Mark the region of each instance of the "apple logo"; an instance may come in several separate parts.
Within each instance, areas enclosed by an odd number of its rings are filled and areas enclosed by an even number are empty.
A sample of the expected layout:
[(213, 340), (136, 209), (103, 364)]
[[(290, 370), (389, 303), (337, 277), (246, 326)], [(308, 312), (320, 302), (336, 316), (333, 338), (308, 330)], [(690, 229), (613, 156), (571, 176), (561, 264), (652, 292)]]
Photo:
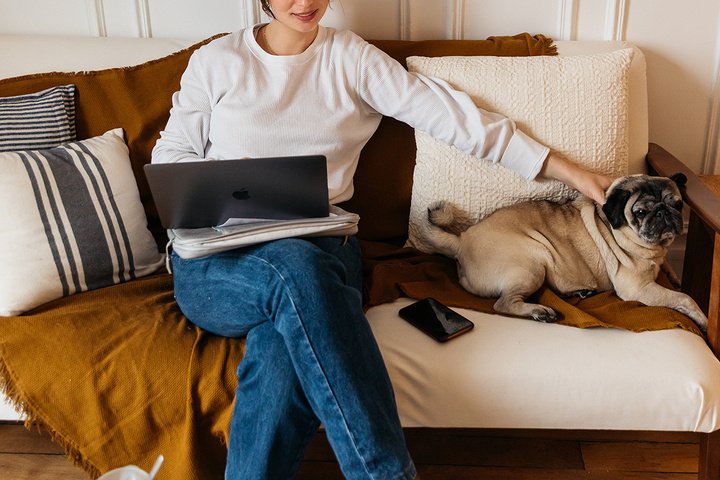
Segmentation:
[(242, 200), (246, 200), (250, 198), (250, 194), (248, 190), (244, 188), (240, 188), (242, 189), (233, 192), (232, 195), (235, 199)]

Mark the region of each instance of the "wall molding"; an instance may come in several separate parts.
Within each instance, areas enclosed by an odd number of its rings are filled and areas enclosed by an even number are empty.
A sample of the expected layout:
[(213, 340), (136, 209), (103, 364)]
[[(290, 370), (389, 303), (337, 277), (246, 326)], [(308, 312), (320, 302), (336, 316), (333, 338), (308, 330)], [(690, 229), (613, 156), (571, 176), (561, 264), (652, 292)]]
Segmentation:
[(138, 22), (138, 26), (139, 36), (142, 38), (152, 38), (152, 32), (150, 15), (149, 4), (149, 0), (136, 0), (136, 7)]
[(465, 11), (465, 0), (454, 0), (453, 5), (451, 17), (451, 38), (453, 39), (460, 40), (464, 39)]
[(105, 17), (103, 0), (86, 0), (88, 23), (90, 30), (90, 34), (99, 37), (107, 37), (107, 29)]
[(716, 44), (714, 78), (713, 86), (710, 99), (710, 110), (703, 158), (700, 173), (711, 175), (720, 175), (720, 25), (718, 25), (718, 30)]
[(577, 40), (578, 11), (578, 0), (558, 0), (558, 36), (560, 40)]
[(411, 32), (411, 14), (410, 9), (411, 7), (410, 0), (399, 0), (399, 34), (400, 40), (410, 40)]
[(711, 102), (711, 107), (703, 159), (701, 167), (701, 173), (708, 175), (720, 175), (720, 79), (716, 75), (716, 80)]
[(627, 13), (628, 5), (630, 0), (606, 0), (606, 8), (605, 29), (604, 40), (611, 41), (620, 41), (626, 39), (627, 23)]
[(257, 1), (251, 1), (247, 0), (243, 2), (244, 4), (244, 10), (243, 8), (244, 15), (245, 27), (250, 27), (256, 24), (260, 23), (261, 15), (261, 9)]

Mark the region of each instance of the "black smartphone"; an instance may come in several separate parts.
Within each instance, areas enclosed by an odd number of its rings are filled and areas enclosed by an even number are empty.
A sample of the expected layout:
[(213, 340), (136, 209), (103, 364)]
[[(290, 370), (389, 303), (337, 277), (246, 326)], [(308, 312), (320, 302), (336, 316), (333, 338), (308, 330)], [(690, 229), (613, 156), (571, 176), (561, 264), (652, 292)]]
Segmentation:
[(463, 333), (470, 331), (475, 325), (469, 320), (433, 298), (426, 298), (405, 307), (399, 310), (400, 317), (404, 319), (431, 337), (440, 342), (445, 342)]

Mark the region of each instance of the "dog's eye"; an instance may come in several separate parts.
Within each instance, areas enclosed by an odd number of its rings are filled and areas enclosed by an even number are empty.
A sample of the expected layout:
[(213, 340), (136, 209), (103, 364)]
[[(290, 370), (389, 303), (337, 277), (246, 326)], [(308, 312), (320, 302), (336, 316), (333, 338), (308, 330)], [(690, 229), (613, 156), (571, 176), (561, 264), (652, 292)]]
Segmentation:
[(680, 199), (673, 204), (672, 205), (673, 208), (677, 210), (679, 210), (682, 208), (683, 204), (683, 203)]
[(647, 211), (647, 210), (641, 208), (634, 211), (635, 215), (638, 218), (642, 218), (646, 216), (648, 212)]

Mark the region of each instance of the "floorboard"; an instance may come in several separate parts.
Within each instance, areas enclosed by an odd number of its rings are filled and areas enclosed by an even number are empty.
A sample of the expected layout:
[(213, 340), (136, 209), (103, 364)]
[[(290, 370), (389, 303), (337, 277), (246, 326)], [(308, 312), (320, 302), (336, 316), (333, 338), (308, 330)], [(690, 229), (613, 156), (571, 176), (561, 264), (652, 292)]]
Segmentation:
[[(697, 480), (699, 436), (695, 434), (675, 433), (593, 432), (527, 431), (429, 430), (417, 429), (406, 432), (408, 445), (423, 480)], [(52, 442), (47, 434), (15, 424), (0, 424), (0, 480), (87, 480), (85, 473), (66, 459), (61, 448)], [(342, 475), (324, 435), (318, 434), (309, 447), (297, 478), (301, 480), (343, 480)], [(159, 475), (157, 480), (170, 480)]]
[(63, 455), (51, 454), (0, 454), (0, 477), (4, 480), (88, 480), (84, 471), (72, 465), (68, 461)]
[(586, 469), (590, 471), (622, 471), (641, 470), (647, 472), (697, 473), (698, 469), (699, 445), (695, 444), (667, 444), (645, 443), (592, 443), (582, 445), (581, 447)]

